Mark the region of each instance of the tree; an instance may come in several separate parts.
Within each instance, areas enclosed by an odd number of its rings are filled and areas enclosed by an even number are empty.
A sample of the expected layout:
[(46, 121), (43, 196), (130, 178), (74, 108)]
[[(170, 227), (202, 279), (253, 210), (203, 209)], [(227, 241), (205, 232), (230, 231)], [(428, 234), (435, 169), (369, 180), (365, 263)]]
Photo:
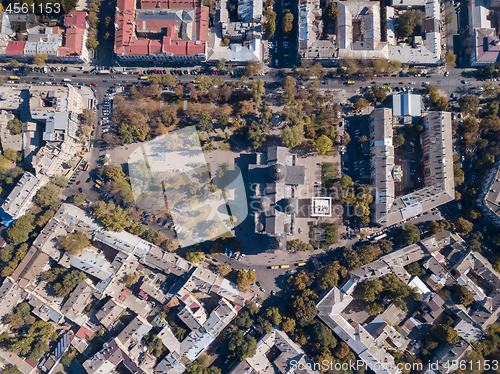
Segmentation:
[(35, 227), (34, 223), (35, 217), (34, 215), (27, 213), (15, 221), (12, 227), (7, 230), (7, 239), (9, 243), (13, 245), (17, 245), (26, 242), (29, 238), (29, 236)]
[(276, 30), (276, 22), (274, 19), (270, 19), (266, 22), (265, 31), (265, 37), (268, 39), (270, 39), (274, 34)]
[(474, 133), (478, 131), (479, 131), (479, 125), (477, 121), (476, 117), (472, 116), (468, 116), (464, 121), (462, 127), (463, 131), (467, 133)]
[(45, 66), (46, 61), (48, 58), (46, 54), (41, 53), (37, 53), (33, 61), (36, 65), (41, 66), (39, 67)]
[(431, 231), (435, 234), (441, 232), (445, 230), (448, 230), (451, 226), (449, 222), (447, 220), (443, 219), (443, 220), (436, 221), (432, 221), (429, 226)]
[(500, 118), (496, 115), (488, 115), (482, 119), (480, 123), (480, 127), (485, 130), (493, 131), (497, 131), (500, 130)]
[(366, 97), (370, 100), (374, 102), (383, 102), (386, 100), (387, 96), (386, 92), (382, 87), (374, 86), (371, 90), (366, 93)]
[(228, 275), (232, 270), (230, 265), (227, 263), (223, 263), (225, 264), (221, 264), (217, 265), (217, 272), (220, 276), (224, 277)]
[(462, 99), (460, 103), (460, 105), (461, 109), (464, 114), (476, 115), (478, 113), (480, 100), (478, 96), (472, 95), (465, 95)]
[(293, 14), (291, 13), (289, 9), (285, 9), (285, 14), (282, 20), (282, 30), (285, 35), (289, 35), (291, 32), (293, 28), (294, 18)]
[(301, 144), (302, 144), (304, 138), (303, 127), (300, 123), (296, 125), (291, 126), (293, 127), (286, 126), (282, 135), (282, 140), (284, 145), (289, 149), (291, 149)]
[(53, 183), (57, 186), (63, 188), (67, 187), (69, 181), (68, 180), (65, 176), (61, 175), (58, 175), (52, 179), (52, 183)]
[(319, 290), (323, 291), (330, 288), (338, 285), (339, 276), (338, 272), (341, 268), (338, 261), (334, 261), (329, 263), (323, 268), (317, 271), (316, 275), (316, 279), (318, 283)]
[(73, 196), (73, 204), (77, 206), (80, 206), (85, 202), (86, 198), (86, 194), (82, 192), (83, 193), (76, 194), (78, 195)]
[(297, 273), (296, 273), (287, 280), (287, 282), (291, 284), (296, 290), (304, 290), (310, 281), (310, 278), (304, 270), (302, 270)]
[(91, 49), (96, 49), (98, 47), (99, 43), (94, 37), (89, 37), (87, 40), (86, 46)]
[(217, 67), (219, 71), (220, 71), (224, 70), (226, 66), (226, 61), (228, 61), (224, 58), (221, 58), (217, 63)]
[(334, 351), (334, 355), (339, 359), (343, 359), (344, 358), (348, 355), (350, 351), (349, 347), (346, 343), (342, 342), (340, 342)]
[(203, 131), (210, 133), (213, 129), (212, 117), (208, 111), (202, 111), (200, 115), (200, 121), (198, 122), (198, 126), (202, 132)]
[(182, 99), (184, 95), (184, 89), (183, 85), (180, 85), (180, 84), (176, 86), (174, 92), (176, 96), (180, 99)]
[(392, 246), (392, 242), (391, 241), (382, 239), (377, 242), (377, 244), (379, 248), (383, 254), (386, 254), (391, 252), (393, 248)]
[(416, 243), (420, 241), (420, 232), (417, 226), (414, 225), (410, 223), (406, 224), (404, 229), (401, 233), (397, 239), (400, 243), (407, 245), (410, 245)]
[(72, 255), (76, 255), (80, 253), (84, 248), (90, 247), (90, 241), (86, 235), (83, 231), (77, 231), (62, 237), (62, 239), (59, 244), (58, 248), (63, 250), (67, 252)]
[[(366, 109), (369, 105), (369, 103), (366, 99), (362, 98), (359, 98), (354, 104), (354, 108), (360, 110)], [(330, 3), (333, 4), (335, 3)]]
[(446, 111), (448, 108), (448, 99), (444, 96), (440, 96), (435, 102), (438, 107), (438, 110), (442, 111)]
[(340, 13), (335, 2), (332, 2), (328, 4), (326, 15), (328, 19), (332, 21), (336, 20), (338, 16)]
[(426, 273), (425, 271), (418, 262), (413, 262), (405, 267), (405, 268), (411, 275), (420, 276), (425, 274)]
[(257, 319), (256, 323), (256, 327), (259, 333), (263, 334), (267, 334), (271, 332), (273, 328), (273, 325), (266, 319), (261, 316), (260, 315)]
[(252, 83), (250, 88), (253, 96), (253, 98), (257, 105), (259, 105), (262, 99), (262, 96), (265, 92), (264, 81), (261, 79)]
[(251, 327), (254, 322), (250, 317), (250, 315), (248, 311), (245, 310), (238, 314), (234, 320), (234, 324), (239, 327), (243, 329), (247, 329)]
[(404, 38), (408, 37), (413, 34), (415, 27), (420, 27), (422, 23), (424, 16), (423, 12), (419, 10), (416, 11), (412, 10), (408, 10), (403, 13), (399, 17), (396, 22), (396, 29), (398, 36)]
[(321, 135), (315, 142), (315, 147), (318, 152), (320, 155), (324, 155), (332, 149), (333, 144), (332, 140), (325, 135)]
[(292, 332), (295, 330), (296, 323), (294, 319), (287, 317), (283, 317), (280, 327), (283, 331), (287, 333)]
[(249, 314), (255, 315), (259, 312), (259, 308), (256, 304), (256, 303), (251, 300), (247, 300), (245, 303), (245, 305), (249, 311), (251, 313)]
[(246, 271), (242, 269), (240, 271), (239, 269), (237, 276), (237, 280), (236, 282), (240, 291), (244, 292), (248, 292), (250, 288), (251, 283), (255, 282), (257, 279), (256, 274), (252, 271)]
[(447, 325), (441, 324), (440, 324), (431, 330), (432, 335), (441, 341), (449, 344), (453, 345), (457, 343), (459, 339), (458, 332), (456, 331), (451, 327)]
[(457, 56), (451, 52), (449, 50), (445, 55), (445, 62), (450, 66), (453, 68), (456, 66), (456, 60)]
[(278, 308), (274, 307), (268, 307), (264, 313), (264, 317), (268, 320), (274, 325), (280, 325), (282, 320), (282, 317)]
[(315, 301), (318, 297), (311, 289), (306, 289), (298, 294), (293, 295), (290, 300), (290, 311), (295, 317), (297, 324), (301, 327), (307, 326), (311, 323), (317, 314), (317, 311)]
[(186, 253), (186, 260), (189, 261), (193, 263), (198, 263), (204, 260), (204, 253), (199, 251), (190, 251)]
[(401, 134), (397, 134), (393, 136), (393, 144), (394, 148), (398, 148), (402, 146), (404, 144), (405, 140), (405, 139)]
[(112, 200), (107, 203), (103, 201), (97, 201), (94, 207), (93, 214), (96, 218), (100, 219), (103, 224), (107, 230), (115, 231), (119, 232), (130, 226), (131, 222), (130, 217), (130, 209), (124, 209), (119, 206), (116, 206)]
[(130, 287), (137, 282), (137, 278), (136, 278), (135, 274), (126, 274), (123, 278), (123, 280), (127, 287)]
[(75, 348), (71, 347), (64, 353), (63, 354), (61, 359), (61, 363), (66, 366), (69, 366), (78, 353)]
[(455, 229), (458, 233), (467, 234), (472, 230), (473, 226), (473, 224), (467, 220), (461, 217), (460, 217), (454, 222)]
[(250, 357), (252, 357), (256, 354), (256, 350), (257, 342), (254, 337), (249, 334), (245, 335), (244, 336), (242, 331), (238, 331), (233, 334), (229, 342), (228, 346), (229, 350), (235, 353), (239, 359), (243, 361)]
[(2, 369), (2, 374), (21, 374), (21, 373), (17, 367), (16, 365), (8, 364), (8, 366), (7, 364), (3, 370)]
[(247, 132), (247, 139), (251, 142), (254, 149), (257, 149), (261, 147), (267, 139), (267, 137), (262, 130), (259, 124), (255, 122), (252, 122)]
[(392, 304), (396, 307), (404, 312), (407, 312), (408, 310), (406, 302), (400, 297), (397, 297), (392, 300)]
[(451, 293), (455, 302), (464, 305), (465, 307), (469, 306), (473, 301), (474, 303), (474, 298), (472, 292), (470, 291), (465, 287), (457, 284), (452, 288)]
[(247, 76), (251, 76), (256, 75), (261, 73), (263, 68), (263, 63), (255, 60), (249, 60), (245, 69), (245, 73)]
[(14, 68), (20, 67), (19, 66), (19, 62), (17, 60), (13, 59), (10, 62), (10, 66)]
[(316, 322), (312, 327), (311, 335), (313, 339), (320, 343), (322, 347), (331, 349), (336, 348), (337, 342), (333, 334), (331, 329), (321, 322)]
[(22, 131), (23, 126), (23, 122), (18, 119), (19, 118), (14, 118), (8, 122), (8, 127), (12, 135), (16, 135), (21, 133)]
[(60, 187), (52, 183), (49, 183), (36, 192), (35, 196), (35, 200), (34, 198), (36, 204), (43, 208), (49, 206), (58, 200), (56, 199), (60, 193)]

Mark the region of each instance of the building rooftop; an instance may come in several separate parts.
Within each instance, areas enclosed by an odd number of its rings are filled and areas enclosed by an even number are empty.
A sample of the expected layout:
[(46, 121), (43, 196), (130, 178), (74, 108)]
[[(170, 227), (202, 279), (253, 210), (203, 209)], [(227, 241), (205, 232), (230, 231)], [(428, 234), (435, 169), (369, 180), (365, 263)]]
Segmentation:
[[(201, 6), (198, 2), (190, 1), (158, 1), (154, 7), (150, 2), (139, 2), (142, 8), (136, 9), (134, 0), (118, 0), (116, 8), (115, 21), (115, 38), (114, 51), (117, 56), (161, 55), (170, 56), (193, 56), (206, 55), (206, 43), (208, 39), (208, 8)], [(160, 33), (164, 36), (158, 40), (147, 38), (150, 33)]]
[(389, 122), (392, 117), (390, 109), (384, 108), (374, 110), (371, 116), (372, 150), (371, 162), (373, 174), (372, 179), (372, 186), (374, 187), (375, 201), (374, 221), (382, 226), (390, 226), (453, 200), (455, 195), (453, 165), (453, 153), (451, 131), (451, 112), (428, 112), (424, 117), (424, 132), (422, 136), (423, 142), (424, 188), (396, 198), (394, 191), (394, 172), (390, 172), (395, 168), (392, 141), (392, 128)]
[(410, 93), (405, 93), (401, 94), (396, 94), (392, 95), (393, 101), (393, 116), (410, 116), (421, 117), (421, 106), (422, 100), (421, 95), (418, 95)]

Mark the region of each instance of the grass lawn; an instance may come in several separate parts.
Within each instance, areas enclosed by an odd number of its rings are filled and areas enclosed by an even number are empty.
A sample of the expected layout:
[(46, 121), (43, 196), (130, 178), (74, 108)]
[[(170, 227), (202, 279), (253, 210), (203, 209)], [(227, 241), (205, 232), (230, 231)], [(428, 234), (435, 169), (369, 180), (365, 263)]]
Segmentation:
[(322, 185), (326, 187), (326, 188), (330, 188), (337, 179), (338, 175), (336, 168), (339, 167), (334, 163), (328, 162), (324, 162), (322, 163), (321, 174), (321, 179)]
[(325, 249), (329, 246), (336, 243), (338, 239), (338, 226), (334, 224), (322, 223), (321, 226), (324, 230), (325, 234), (325, 239), (321, 244), (322, 248)]
[(233, 146), (232, 142), (225, 140), (221, 141), (218, 141), (217, 144), (217, 150), (224, 151), (229, 151), (231, 150)]
[(211, 207), (209, 205), (205, 205), (200, 207), (189, 212), (189, 215), (185, 214), (181, 217), (186, 219), (180, 222), (184, 226), (190, 229), (198, 229), (197, 226), (202, 222), (206, 221), (211, 211)]

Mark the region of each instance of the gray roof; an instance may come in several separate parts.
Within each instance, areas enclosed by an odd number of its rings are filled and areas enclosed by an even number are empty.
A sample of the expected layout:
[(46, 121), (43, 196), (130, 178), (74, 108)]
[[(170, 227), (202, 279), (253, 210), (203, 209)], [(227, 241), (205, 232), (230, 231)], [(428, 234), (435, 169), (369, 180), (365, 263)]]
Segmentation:
[(421, 116), (421, 96), (416, 94), (408, 93), (398, 94), (393, 95), (393, 112), (394, 116)]
[[(374, 221), (382, 226), (390, 226), (453, 200), (455, 196), (454, 182), (451, 113), (447, 112), (428, 112), (424, 117), (425, 130), (422, 136), (423, 144), (424, 187), (395, 199), (393, 175), (389, 172), (394, 166), (394, 162), (392, 142), (392, 133), (388, 138), (389, 130), (383, 132), (381, 128), (388, 128), (388, 119), (390, 115), (390, 109), (376, 109), (372, 114), (371, 132), (375, 140), (371, 142), (373, 146), (371, 161), (373, 173), (372, 184), (374, 188), (375, 202)], [(384, 144), (379, 136), (380, 132), (386, 134)], [(383, 112), (383, 116), (379, 114)]]

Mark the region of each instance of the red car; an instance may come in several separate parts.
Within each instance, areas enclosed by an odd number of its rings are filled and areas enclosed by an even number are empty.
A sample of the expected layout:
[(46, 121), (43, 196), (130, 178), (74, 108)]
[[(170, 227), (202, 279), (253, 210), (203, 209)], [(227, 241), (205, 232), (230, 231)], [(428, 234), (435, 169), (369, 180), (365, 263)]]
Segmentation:
[(79, 181), (75, 184), (78, 185), (82, 182), (80, 181)]
[(141, 73), (139, 72), (133, 72), (134, 75), (138, 75)]
[(96, 87), (96, 84), (95, 83), (91, 83), (92, 86)]
[(91, 85), (87, 83), (86, 85), (85, 83), (85, 86), (90, 87)]

